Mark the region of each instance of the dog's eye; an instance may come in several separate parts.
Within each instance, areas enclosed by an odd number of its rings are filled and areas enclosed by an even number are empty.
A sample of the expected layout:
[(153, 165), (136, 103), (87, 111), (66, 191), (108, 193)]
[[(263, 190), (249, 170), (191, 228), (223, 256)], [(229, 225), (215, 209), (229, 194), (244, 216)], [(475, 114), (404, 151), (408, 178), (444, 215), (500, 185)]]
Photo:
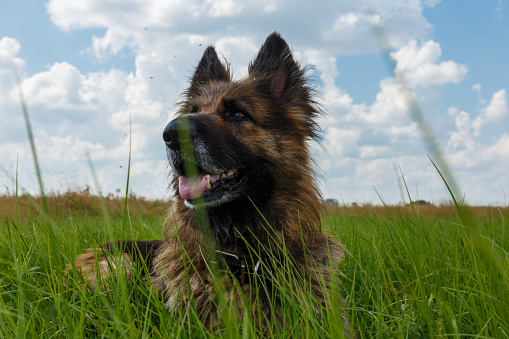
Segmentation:
[(246, 114), (243, 112), (238, 110), (236, 111), (235, 111), (233, 115), (236, 120), (242, 120), (246, 119)]
[(195, 113), (199, 110), (198, 109), (197, 105), (190, 105), (188, 108), (188, 113)]

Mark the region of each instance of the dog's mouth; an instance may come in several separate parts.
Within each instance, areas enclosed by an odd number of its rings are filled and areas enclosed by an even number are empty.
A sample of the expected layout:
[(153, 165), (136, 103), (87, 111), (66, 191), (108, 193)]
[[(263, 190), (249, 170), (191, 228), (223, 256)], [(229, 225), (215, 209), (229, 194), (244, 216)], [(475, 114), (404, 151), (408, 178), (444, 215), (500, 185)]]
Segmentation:
[(178, 181), (179, 193), (182, 199), (184, 199), (188, 205), (196, 205), (204, 202), (207, 205), (218, 205), (231, 199), (232, 195), (240, 188), (245, 180), (245, 171), (242, 169), (234, 169), (220, 173), (208, 173), (202, 170), (197, 177), (187, 177), (183, 175), (178, 177)]

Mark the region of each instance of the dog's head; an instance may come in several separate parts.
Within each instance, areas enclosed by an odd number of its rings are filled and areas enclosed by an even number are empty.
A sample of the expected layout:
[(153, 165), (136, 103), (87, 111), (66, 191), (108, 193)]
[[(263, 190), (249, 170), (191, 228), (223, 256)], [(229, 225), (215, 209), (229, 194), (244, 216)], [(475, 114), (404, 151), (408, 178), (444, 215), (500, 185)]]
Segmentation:
[[(167, 125), (163, 134), (170, 164), (175, 176), (173, 183), (177, 196), (189, 207), (199, 206), (216, 207), (235, 201), (244, 200), (267, 204), (276, 189), (288, 189), (299, 180), (299, 166), (307, 166), (310, 161), (306, 141), (317, 136), (318, 130), (315, 120), (319, 110), (312, 98), (312, 91), (307, 84), (306, 71), (294, 59), (287, 44), (278, 33), (273, 33), (266, 40), (255, 59), (249, 66), (249, 75), (239, 82), (231, 79), (229, 68), (222, 63), (213, 47), (207, 48), (195, 71), (189, 88), (185, 94), (178, 117)], [(309, 176), (309, 168), (304, 170)]]

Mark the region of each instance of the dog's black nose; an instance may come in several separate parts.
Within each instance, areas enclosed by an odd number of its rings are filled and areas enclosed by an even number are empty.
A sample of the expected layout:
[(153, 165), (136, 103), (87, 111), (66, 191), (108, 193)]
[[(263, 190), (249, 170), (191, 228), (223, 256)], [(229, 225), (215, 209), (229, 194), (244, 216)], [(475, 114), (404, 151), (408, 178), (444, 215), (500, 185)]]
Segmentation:
[(169, 148), (173, 145), (170, 144), (174, 143), (178, 143), (178, 130), (180, 122), (176, 119), (167, 124), (163, 132), (163, 139)]
[(180, 143), (185, 142), (191, 142), (196, 133), (195, 129), (194, 124), (191, 119), (187, 120), (182, 120), (188, 117), (181, 117), (170, 122), (165, 128), (163, 132), (163, 139), (168, 147), (175, 150), (179, 149)]

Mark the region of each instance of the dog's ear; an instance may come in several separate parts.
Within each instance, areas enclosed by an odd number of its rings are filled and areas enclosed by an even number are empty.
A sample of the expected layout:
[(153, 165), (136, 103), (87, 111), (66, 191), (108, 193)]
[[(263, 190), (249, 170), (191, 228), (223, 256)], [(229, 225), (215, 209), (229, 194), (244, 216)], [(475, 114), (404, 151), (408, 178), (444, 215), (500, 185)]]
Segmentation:
[(301, 108), (293, 111), (294, 117), (303, 119), (294, 126), (294, 130), (301, 129), (303, 137), (319, 139), (319, 127), (314, 119), (323, 112), (320, 107), (314, 100), (312, 95), (316, 93), (308, 84), (308, 79), (306, 73), (307, 68), (301, 68), (298, 62), (294, 58), (289, 47), (283, 38), (276, 31), (268, 36), (254, 60), (249, 66), (249, 78), (254, 79), (261, 87), (265, 91), (270, 91), (270, 94), (288, 103), (292, 103)]
[(305, 82), (304, 75), (304, 71), (300, 69), (299, 65), (294, 59), (287, 43), (276, 31), (268, 36), (254, 60), (249, 66), (249, 75), (255, 78), (269, 79), (270, 89), (274, 95), (281, 97), (285, 95), (288, 90), (297, 85), (301, 85)]
[(199, 85), (207, 83), (211, 81), (226, 81), (230, 80), (230, 76), (229, 69), (223, 65), (219, 59), (214, 47), (208, 46), (203, 55), (201, 60), (195, 70), (191, 83), (191, 89), (192, 89)]

